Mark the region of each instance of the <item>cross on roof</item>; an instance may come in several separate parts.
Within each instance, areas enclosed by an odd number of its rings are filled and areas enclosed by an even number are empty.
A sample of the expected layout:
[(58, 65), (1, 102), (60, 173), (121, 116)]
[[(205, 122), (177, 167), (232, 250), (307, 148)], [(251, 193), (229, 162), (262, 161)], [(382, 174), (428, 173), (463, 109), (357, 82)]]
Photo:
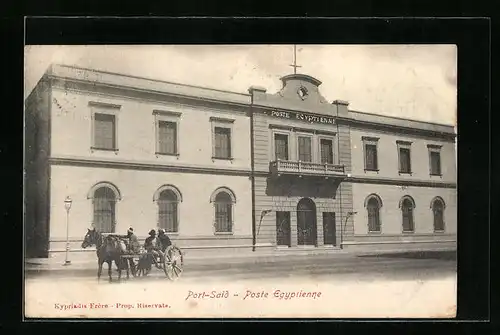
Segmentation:
[(294, 45), (294, 64), (289, 66), (292, 66), (294, 69), (294, 74), (298, 73), (296, 71), (298, 67), (302, 67), (298, 65), (296, 65), (296, 45)]

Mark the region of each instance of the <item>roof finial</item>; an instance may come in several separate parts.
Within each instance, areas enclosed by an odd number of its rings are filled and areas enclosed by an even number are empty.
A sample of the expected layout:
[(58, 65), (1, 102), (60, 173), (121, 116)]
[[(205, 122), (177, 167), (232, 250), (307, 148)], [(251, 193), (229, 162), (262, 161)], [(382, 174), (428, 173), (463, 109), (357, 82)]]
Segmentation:
[(294, 61), (293, 65), (289, 65), (292, 66), (294, 69), (294, 74), (298, 73), (296, 72), (298, 71), (296, 71), (298, 67), (302, 67), (296, 64), (296, 46), (294, 43)]

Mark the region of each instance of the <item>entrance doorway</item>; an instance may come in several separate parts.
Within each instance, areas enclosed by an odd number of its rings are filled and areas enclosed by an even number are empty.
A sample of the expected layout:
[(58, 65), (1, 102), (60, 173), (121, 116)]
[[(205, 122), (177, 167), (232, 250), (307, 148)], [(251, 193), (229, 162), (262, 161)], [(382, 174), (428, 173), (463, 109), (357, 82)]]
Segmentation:
[(282, 246), (291, 247), (291, 240), (290, 217), (290, 212), (278, 211), (276, 213), (276, 222), (277, 242), (277, 246)]
[(323, 225), (324, 241), (324, 245), (329, 245), (336, 246), (336, 219), (335, 212), (323, 212)]
[(299, 202), (297, 206), (297, 227), (298, 245), (311, 245), (316, 246), (317, 242), (317, 231), (316, 212), (316, 208), (315, 204), (311, 199), (307, 198), (302, 198)]

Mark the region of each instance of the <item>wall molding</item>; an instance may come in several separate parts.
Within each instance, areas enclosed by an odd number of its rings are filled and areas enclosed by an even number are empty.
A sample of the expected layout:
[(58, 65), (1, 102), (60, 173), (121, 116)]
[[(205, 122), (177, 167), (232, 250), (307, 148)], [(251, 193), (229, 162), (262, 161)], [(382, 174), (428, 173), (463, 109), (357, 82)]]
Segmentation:
[[(352, 183), (388, 185), (400, 186), (427, 187), (442, 188), (446, 188), (457, 189), (457, 183), (450, 182), (446, 182), (430, 180), (413, 180), (393, 178), (373, 177), (365, 177), (349, 176), (344, 179), (342, 183)], [(256, 177), (267, 178), (272, 176), (268, 170), (258, 170), (253, 172), (253, 176)]]
[(388, 185), (401, 186), (427, 187), (442, 188), (449, 188), (456, 189), (458, 184), (451, 182), (444, 182), (429, 180), (413, 180), (392, 178), (372, 177), (358, 177), (353, 176), (345, 178), (345, 182), (359, 183)]
[[(392, 244), (417, 244), (434, 243), (438, 244), (447, 243), (457, 243), (457, 239), (438, 239), (436, 240), (404, 240), (382, 241), (344, 241), (340, 244), (343, 245), (349, 246), (362, 245), (371, 245)], [(379, 238), (382, 239), (382, 237)]]
[[(363, 130), (369, 129), (377, 131), (384, 134), (391, 134), (395, 135), (398, 134), (406, 136), (410, 135), (424, 139), (437, 140), (442, 140), (448, 142), (455, 143), (456, 139), (456, 134), (452, 132), (442, 132), (418, 128), (413, 128), (401, 126), (363, 121), (342, 117), (338, 117), (337, 122), (339, 124), (349, 125), (352, 129)], [(409, 121), (420, 122), (412, 119), (406, 119)]]
[(110, 160), (95, 158), (90, 159), (86, 158), (55, 157), (51, 157), (48, 162), (52, 165), (74, 166), (85, 167), (106, 168), (119, 169), (138, 170), (149, 171), (158, 171), (179, 172), (205, 174), (224, 175), (247, 176), (251, 176), (251, 169), (230, 169), (218, 167), (206, 167), (190, 165), (178, 165), (138, 162), (134, 162), (119, 160)]
[(243, 103), (199, 97), (159, 91), (135, 88), (131, 87), (100, 83), (92, 83), (76, 79), (56, 77), (52, 76), (50, 78), (52, 87), (65, 91), (69, 91), (81, 94), (90, 94), (105, 97), (109, 97), (121, 99), (127, 99), (137, 101), (150, 102), (160, 104), (168, 103), (183, 106), (197, 108), (201, 106), (206, 110), (220, 112), (226, 110), (230, 113), (248, 114), (250, 103)]

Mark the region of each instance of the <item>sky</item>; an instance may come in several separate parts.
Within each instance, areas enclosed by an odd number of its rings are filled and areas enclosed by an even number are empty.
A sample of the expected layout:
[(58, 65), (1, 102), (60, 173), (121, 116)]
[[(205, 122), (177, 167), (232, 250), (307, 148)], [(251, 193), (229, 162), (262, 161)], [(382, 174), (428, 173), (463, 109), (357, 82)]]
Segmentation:
[[(406, 118), (455, 126), (456, 122), (457, 86), (457, 50), (455, 45), (297, 45), (297, 72), (312, 76), (322, 81), (320, 91), (329, 102), (338, 99), (350, 102), (350, 109), (369, 113)], [(274, 93), (281, 89), (280, 77), (293, 73), (294, 45), (121, 45), (83, 46), (25, 46), (25, 99), (51, 63), (66, 64), (160, 80), (245, 93), (251, 85), (266, 87), (268, 93)]]

